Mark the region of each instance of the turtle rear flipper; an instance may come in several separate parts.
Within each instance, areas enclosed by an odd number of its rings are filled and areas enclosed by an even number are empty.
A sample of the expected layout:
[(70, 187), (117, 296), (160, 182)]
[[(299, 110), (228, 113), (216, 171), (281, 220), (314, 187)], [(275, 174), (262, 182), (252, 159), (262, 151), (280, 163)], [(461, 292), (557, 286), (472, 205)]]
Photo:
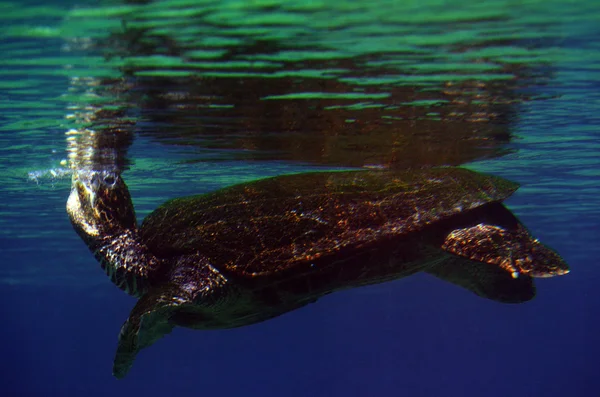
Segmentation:
[(129, 317), (122, 327), (119, 336), (118, 346), (113, 365), (113, 375), (117, 378), (123, 378), (131, 368), (138, 352), (142, 349), (151, 345), (163, 336), (171, 332), (175, 325), (170, 320), (175, 311), (191, 301), (185, 296), (181, 296), (182, 289), (169, 284), (157, 288), (150, 291), (140, 299), (133, 309)]
[(515, 229), (504, 228), (499, 226), (481, 223), (475, 226), (453, 230), (447, 235), (441, 248), (450, 253), (476, 261), (494, 265), (505, 270), (514, 278), (524, 275), (535, 277), (550, 277), (569, 273), (568, 265), (558, 254), (532, 237), (526, 229), (519, 223)]
[(425, 270), (425, 272), (444, 280), (464, 288), (482, 297), (496, 301), (506, 303), (521, 303), (531, 300), (535, 295), (535, 288), (532, 277), (524, 275), (514, 279), (511, 274), (497, 266), (492, 266), (486, 263), (477, 262), (459, 257), (452, 257)]

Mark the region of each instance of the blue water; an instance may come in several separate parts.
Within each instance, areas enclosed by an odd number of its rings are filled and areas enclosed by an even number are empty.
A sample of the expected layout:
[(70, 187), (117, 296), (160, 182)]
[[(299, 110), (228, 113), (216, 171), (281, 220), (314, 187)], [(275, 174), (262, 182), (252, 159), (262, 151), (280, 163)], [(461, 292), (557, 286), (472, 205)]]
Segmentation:
[[(57, 99), (70, 86), (62, 76), (31, 72), (32, 85), (13, 89), (7, 82), (24, 80), (27, 73), (9, 62), (10, 55), (0, 55), (4, 68), (1, 150), (3, 173), (0, 194), (0, 313), (3, 325), (0, 334), (0, 396), (243, 396), (450, 396), (521, 397), (596, 396), (600, 387), (598, 368), (600, 324), (599, 264), (600, 234), (600, 64), (597, 59), (600, 21), (589, 16), (593, 1), (587, 9), (556, 11), (561, 37), (551, 44), (555, 52), (551, 63), (537, 69), (551, 77), (521, 89), (535, 100), (520, 101), (508, 127), (515, 138), (505, 145), (511, 154), (469, 162), (471, 168), (500, 175), (519, 182), (523, 187), (506, 203), (538, 238), (561, 253), (571, 267), (570, 275), (537, 281), (537, 297), (529, 303), (510, 306), (479, 298), (467, 291), (425, 275), (333, 294), (307, 307), (266, 322), (238, 329), (206, 332), (179, 329), (140, 353), (129, 375), (121, 381), (110, 374), (119, 329), (136, 301), (110, 284), (70, 225), (64, 209), (70, 186), (69, 176), (51, 176), (48, 169), (61, 169), (59, 161), (65, 157), (64, 124), (65, 103)], [(254, 177), (343, 165), (333, 160), (320, 163), (285, 155), (253, 156), (249, 160), (237, 155), (238, 146), (227, 147), (215, 136), (202, 137), (218, 148), (219, 162), (194, 145), (170, 145), (140, 132), (129, 154), (136, 161), (127, 175), (140, 219), (167, 198), (208, 191)], [(10, 29), (2, 46), (32, 49), (32, 59), (60, 52), (61, 38), (51, 39), (54, 46), (35, 52), (42, 39), (25, 39)], [(59, 16), (38, 23), (51, 26)], [(11, 17), (20, 24), (30, 16)], [(358, 111), (352, 117), (368, 117)], [(38, 102), (41, 108), (27, 106)]]

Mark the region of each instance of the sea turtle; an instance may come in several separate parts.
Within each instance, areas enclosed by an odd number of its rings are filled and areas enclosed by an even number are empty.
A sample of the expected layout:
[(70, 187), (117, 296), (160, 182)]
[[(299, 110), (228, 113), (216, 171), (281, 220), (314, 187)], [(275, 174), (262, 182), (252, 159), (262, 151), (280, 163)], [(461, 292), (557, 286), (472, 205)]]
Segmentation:
[(517, 185), (504, 179), (459, 168), (433, 168), (404, 171), (371, 170), (320, 172), (281, 176), (236, 185), (207, 194), (171, 200), (152, 212), (138, 229), (129, 191), (119, 172), (79, 170), (74, 173), (72, 192), (68, 200), (67, 211), (74, 226), (114, 283), (129, 293), (140, 298), (121, 330), (113, 371), (117, 378), (125, 376), (138, 352), (178, 326), (200, 329), (231, 328), (259, 322), (303, 306), (333, 291), (396, 279), (423, 271), (468, 289), (481, 296), (503, 302), (524, 302), (535, 295), (532, 278), (566, 274), (569, 268), (559, 255), (533, 238), (522, 224), (501, 202), (517, 189)]

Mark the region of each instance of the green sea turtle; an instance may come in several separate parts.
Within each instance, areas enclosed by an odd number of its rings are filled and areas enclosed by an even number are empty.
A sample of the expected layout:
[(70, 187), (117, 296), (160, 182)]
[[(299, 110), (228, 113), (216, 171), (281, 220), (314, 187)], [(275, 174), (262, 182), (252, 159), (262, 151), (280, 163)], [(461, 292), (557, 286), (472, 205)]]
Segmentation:
[(200, 329), (230, 328), (256, 323), (298, 308), (334, 291), (396, 279), (423, 271), (468, 289), (478, 295), (501, 302), (524, 302), (536, 295), (531, 277), (545, 277), (568, 273), (567, 265), (558, 254), (536, 240), (501, 202), (517, 189), (517, 185), (503, 179), (459, 168), (436, 168), (410, 171), (373, 170), (308, 173), (275, 177), (237, 185), (207, 194), (171, 200), (151, 213), (138, 229), (129, 190), (118, 172), (77, 170), (67, 208), (73, 225), (114, 283), (129, 293), (140, 298), (121, 330), (113, 371), (117, 378), (125, 376), (138, 352), (178, 326)]

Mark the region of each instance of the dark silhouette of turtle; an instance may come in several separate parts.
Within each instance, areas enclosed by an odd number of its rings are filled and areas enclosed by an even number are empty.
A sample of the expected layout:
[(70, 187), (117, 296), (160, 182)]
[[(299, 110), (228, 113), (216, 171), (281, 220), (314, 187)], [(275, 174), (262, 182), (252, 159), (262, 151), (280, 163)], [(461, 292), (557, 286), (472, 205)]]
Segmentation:
[(113, 372), (118, 379), (125, 376), (139, 350), (150, 345), (177, 326), (204, 329), (239, 327), (268, 319), (298, 308), (334, 291), (392, 280), (423, 271), (470, 290), (480, 296), (502, 302), (522, 303), (536, 295), (532, 278), (566, 274), (569, 268), (559, 255), (533, 238), (519, 220), (500, 203), (517, 189), (518, 185), (503, 179), (459, 168), (436, 168), (407, 171), (388, 171), (380, 170), (308, 173), (275, 177), (237, 185), (207, 194), (171, 200), (149, 214), (139, 229), (128, 189), (118, 172), (77, 170), (67, 208), (73, 225), (114, 283), (129, 293), (140, 298), (121, 330)]

